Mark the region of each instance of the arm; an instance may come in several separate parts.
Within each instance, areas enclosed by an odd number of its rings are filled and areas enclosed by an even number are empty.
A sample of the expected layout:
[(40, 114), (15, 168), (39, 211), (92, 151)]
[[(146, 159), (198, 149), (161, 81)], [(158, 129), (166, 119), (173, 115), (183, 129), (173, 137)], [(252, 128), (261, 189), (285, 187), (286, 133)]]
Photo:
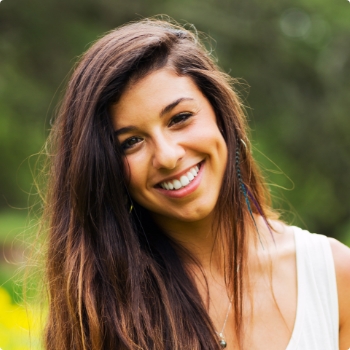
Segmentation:
[(338, 241), (334, 239), (330, 238), (330, 243), (333, 255), (335, 266), (337, 282), (338, 293), (339, 309), (339, 350), (348, 350), (350, 347), (350, 249)]

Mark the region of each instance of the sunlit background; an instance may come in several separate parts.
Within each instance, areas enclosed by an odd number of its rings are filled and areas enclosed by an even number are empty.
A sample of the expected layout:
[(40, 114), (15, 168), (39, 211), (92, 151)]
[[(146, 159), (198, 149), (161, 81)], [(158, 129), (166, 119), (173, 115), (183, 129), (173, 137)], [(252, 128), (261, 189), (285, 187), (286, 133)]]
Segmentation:
[[(207, 45), (224, 71), (239, 79), (241, 83), (237, 88), (244, 99), (251, 128), (252, 143), (254, 155), (263, 168), (266, 180), (270, 184), (275, 207), (282, 211), (284, 220), (309, 230), (335, 237), (350, 245), (350, 2), (346, 0), (264, 0), (124, 0), (73, 0), (47, 1), (3, 0), (0, 4), (0, 138), (1, 142), (0, 165), (0, 348), (7, 350), (29, 349), (28, 329), (31, 329), (32, 349), (40, 349), (38, 342), (40, 334), (39, 306), (31, 298), (35, 292), (35, 283), (29, 283), (30, 292), (26, 310), (21, 296), (23, 269), (29, 251), (28, 247), (35, 232), (36, 215), (40, 212), (40, 202), (35, 190), (32, 173), (35, 169), (36, 155), (43, 145), (50, 126), (50, 121), (63, 92), (67, 76), (79, 56), (101, 35), (125, 22), (159, 14), (166, 14), (190, 28), (194, 25), (198, 31), (208, 34)], [(33, 206), (32, 215), (28, 217), (28, 208)]]

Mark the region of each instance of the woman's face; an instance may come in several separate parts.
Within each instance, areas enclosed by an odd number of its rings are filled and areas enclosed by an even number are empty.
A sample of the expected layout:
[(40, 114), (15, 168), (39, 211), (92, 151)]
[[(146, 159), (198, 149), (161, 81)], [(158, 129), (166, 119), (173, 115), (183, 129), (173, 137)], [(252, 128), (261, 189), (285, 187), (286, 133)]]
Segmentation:
[(129, 191), (134, 201), (150, 211), (156, 218), (190, 222), (203, 219), (212, 213), (217, 202), (227, 161), (227, 149), (226, 144), (218, 128), (214, 111), (211, 105), (191, 79), (185, 76), (178, 76), (172, 69), (165, 68), (151, 73), (144, 78), (128, 87), (121, 97), (118, 103), (111, 107), (112, 119), (116, 134), (123, 148), (125, 155), (126, 168), (130, 177)]

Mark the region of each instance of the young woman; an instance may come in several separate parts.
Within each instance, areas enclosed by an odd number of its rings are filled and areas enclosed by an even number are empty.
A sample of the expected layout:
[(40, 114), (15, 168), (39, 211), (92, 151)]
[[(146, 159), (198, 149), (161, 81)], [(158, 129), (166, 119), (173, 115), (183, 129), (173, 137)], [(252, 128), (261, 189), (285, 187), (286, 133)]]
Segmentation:
[(268, 193), (250, 152), (245, 119), (240, 101), (232, 88), (230, 78), (219, 70), (196, 36), (183, 28), (162, 21), (144, 20), (114, 30), (95, 43), (82, 58), (71, 78), (51, 136), (52, 161), (46, 214), (50, 221), (47, 267), (49, 313), (44, 347), (51, 350), (72, 349), (76, 350), (119, 349), (170, 350), (217, 349), (321, 350), (349, 349), (350, 342), (350, 250), (339, 242), (283, 224), (270, 207)]

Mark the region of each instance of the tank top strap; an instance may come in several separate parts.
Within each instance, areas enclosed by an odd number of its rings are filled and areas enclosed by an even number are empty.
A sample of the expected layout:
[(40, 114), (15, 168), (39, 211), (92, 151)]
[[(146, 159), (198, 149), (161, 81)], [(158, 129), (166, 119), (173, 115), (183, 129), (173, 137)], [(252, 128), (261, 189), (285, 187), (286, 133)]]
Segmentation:
[(297, 268), (298, 298), (297, 311), (295, 324), (291, 339), (289, 344), (286, 350), (309, 350), (313, 349), (334, 350), (338, 350), (339, 336), (339, 317), (337, 287), (334, 262), (332, 253), (328, 238), (322, 235), (312, 234), (297, 227), (292, 227), (295, 239)]

